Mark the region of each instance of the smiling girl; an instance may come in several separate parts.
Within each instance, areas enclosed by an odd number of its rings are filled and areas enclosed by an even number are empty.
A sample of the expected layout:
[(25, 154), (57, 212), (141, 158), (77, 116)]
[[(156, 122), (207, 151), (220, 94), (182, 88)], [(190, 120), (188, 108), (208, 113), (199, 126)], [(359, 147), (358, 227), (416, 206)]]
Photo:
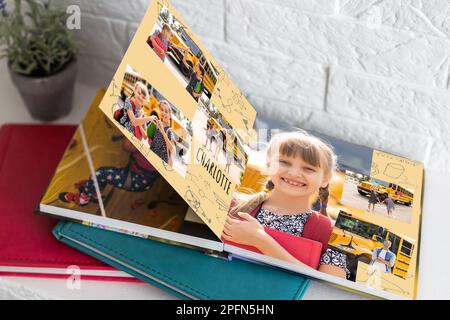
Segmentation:
[(150, 117), (151, 121), (155, 123), (157, 128), (154, 135), (153, 139), (149, 138), (148, 142), (151, 150), (157, 155), (165, 162), (171, 166), (173, 163), (173, 151), (174, 145), (173, 138), (174, 140), (173, 134), (171, 130), (171, 124), (172, 120), (171, 115), (171, 108), (169, 102), (166, 100), (161, 100), (159, 103), (159, 107), (161, 119), (159, 119), (155, 116)]
[[(266, 168), (269, 179), (267, 186), (268, 192), (264, 191), (251, 196), (237, 195), (233, 206), (226, 221), (222, 237), (226, 240), (243, 245), (253, 246), (265, 255), (299, 265), (305, 265), (292, 255), (265, 231), (264, 227), (277, 230), (301, 237), (311, 217), (316, 218), (317, 213), (312, 211), (310, 205), (311, 196), (317, 194), (320, 188), (327, 188), (335, 170), (336, 164), (336, 157), (331, 147), (319, 139), (309, 135), (303, 131), (276, 134), (270, 142), (267, 151)], [(317, 232), (323, 247), (318, 270), (340, 277), (346, 278), (346, 255), (326, 246), (331, 235), (331, 228)], [(323, 217), (330, 227), (331, 218)], [(255, 216), (249, 215), (256, 210)]]
[(133, 92), (130, 98), (126, 98), (123, 109), (124, 112), (118, 114), (117, 119), (127, 130), (138, 137), (141, 136), (146, 136), (145, 132), (144, 127), (147, 122), (151, 121), (151, 117), (146, 117), (142, 109), (147, 103), (149, 98), (149, 94), (147, 88), (143, 83), (138, 81), (135, 84)]

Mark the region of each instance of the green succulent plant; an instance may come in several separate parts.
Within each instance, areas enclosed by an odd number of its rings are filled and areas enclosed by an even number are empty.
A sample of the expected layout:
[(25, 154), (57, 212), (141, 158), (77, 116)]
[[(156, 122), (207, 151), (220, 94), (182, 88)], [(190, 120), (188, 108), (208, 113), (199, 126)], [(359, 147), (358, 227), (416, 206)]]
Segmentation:
[(66, 22), (68, 15), (65, 11), (60, 8), (50, 6), (50, 1), (26, 0), (15, 0), (15, 4), (14, 9), (10, 12), (3, 10), (0, 14), (0, 59), (6, 58), (11, 69), (16, 73), (32, 77), (43, 77), (53, 75), (64, 69), (66, 65), (75, 60), (78, 52), (78, 45), (73, 36), (72, 31), (66, 27)]

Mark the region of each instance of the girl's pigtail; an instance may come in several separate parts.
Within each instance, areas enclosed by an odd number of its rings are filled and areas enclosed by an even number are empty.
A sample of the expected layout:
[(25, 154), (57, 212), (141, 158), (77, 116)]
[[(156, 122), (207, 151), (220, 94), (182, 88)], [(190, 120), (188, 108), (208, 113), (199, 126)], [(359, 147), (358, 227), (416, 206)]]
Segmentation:
[(265, 201), (266, 201), (268, 197), (268, 193), (264, 191), (257, 193), (244, 200), (240, 201), (235, 200), (231, 208), (230, 213), (231, 214), (235, 216), (237, 216), (237, 212), (242, 212), (250, 214), (252, 211)]
[(265, 190), (262, 191), (242, 200), (236, 199), (233, 201), (230, 212), (233, 215), (237, 216), (237, 212), (242, 212), (250, 214), (252, 211), (268, 199), (270, 191), (274, 189), (274, 183), (269, 179), (266, 183)]
[(327, 210), (327, 206), (329, 197), (329, 184), (327, 184), (326, 187), (323, 187), (319, 188), (319, 192), (320, 208), (319, 213), (323, 215), (328, 216)]
[(272, 191), (274, 188), (275, 187), (273, 182), (271, 182), (273, 181), (269, 179), (266, 184), (266, 187), (265, 187), (267, 191)]

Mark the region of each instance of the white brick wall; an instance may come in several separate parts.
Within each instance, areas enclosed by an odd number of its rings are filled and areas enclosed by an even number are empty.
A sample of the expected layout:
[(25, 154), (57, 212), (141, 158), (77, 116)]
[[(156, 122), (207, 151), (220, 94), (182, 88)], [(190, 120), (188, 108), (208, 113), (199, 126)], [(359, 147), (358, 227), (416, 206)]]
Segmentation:
[[(378, 148), (425, 162), (427, 168), (450, 172), (450, 19), (450, 0), (176, 0), (172, 0), (173, 5), (254, 105), (260, 114), (319, 131), (350, 141)], [(84, 45), (81, 57), (82, 67), (81, 80), (99, 86), (108, 84), (148, 5), (148, 0), (108, 1), (70, 0), (80, 6), (82, 11), (82, 29), (78, 34)]]

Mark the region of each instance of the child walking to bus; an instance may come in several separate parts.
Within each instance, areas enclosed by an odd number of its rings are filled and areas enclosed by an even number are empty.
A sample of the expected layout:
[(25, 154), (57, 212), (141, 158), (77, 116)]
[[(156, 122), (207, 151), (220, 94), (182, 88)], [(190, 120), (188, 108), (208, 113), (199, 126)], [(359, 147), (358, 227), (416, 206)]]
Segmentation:
[(386, 206), (387, 212), (388, 217), (394, 217), (392, 213), (393, 213), (393, 210), (395, 210), (395, 203), (393, 199), (392, 199), (390, 195), (388, 195), (383, 201), (383, 202)]
[[(262, 254), (296, 264), (304, 266), (304, 264), (298, 260), (265, 231), (264, 226), (288, 233), (295, 236), (302, 237), (303, 232), (310, 218), (320, 216), (317, 212), (313, 212), (310, 205), (311, 196), (318, 193), (320, 187), (327, 188), (336, 166), (336, 157), (331, 147), (319, 139), (301, 131), (296, 132), (280, 133), (274, 136), (268, 146), (266, 157), (266, 166), (269, 178), (266, 190), (250, 196), (241, 194), (235, 194), (235, 202), (226, 221), (222, 237), (228, 241), (257, 248)], [(346, 278), (348, 273), (345, 254), (327, 246), (331, 232), (331, 218), (322, 216), (327, 222), (327, 232), (321, 232), (321, 240), (312, 239), (323, 243), (319, 266), (319, 270), (339, 277)], [(259, 211), (253, 216), (248, 213), (253, 213), (255, 209)]]
[[(374, 212), (375, 208), (375, 204), (379, 203), (380, 200), (379, 199), (377, 189), (375, 186), (373, 186), (370, 192), (368, 203), (368, 207), (367, 211), (370, 212), (370, 211)], [(372, 205), (372, 209), (371, 211), (371, 207)]]

